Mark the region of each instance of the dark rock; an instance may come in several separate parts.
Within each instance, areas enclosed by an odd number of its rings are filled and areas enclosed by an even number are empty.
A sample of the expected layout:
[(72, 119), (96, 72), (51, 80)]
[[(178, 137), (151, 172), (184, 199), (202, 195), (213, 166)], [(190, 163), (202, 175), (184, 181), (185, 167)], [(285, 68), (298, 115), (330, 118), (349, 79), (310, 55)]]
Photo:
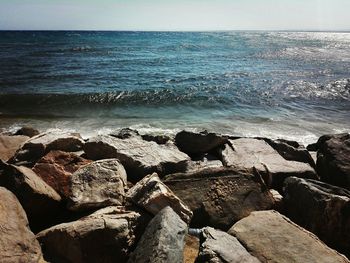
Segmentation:
[(14, 135), (22, 135), (30, 137), (33, 137), (40, 134), (38, 130), (37, 130), (32, 127), (25, 126), (16, 131)]
[(314, 235), (297, 225), (293, 223), (287, 218), (275, 211), (264, 211), (252, 212), (248, 217), (244, 218), (231, 227), (228, 233), (236, 237), (252, 255), (256, 257), (262, 262), (290, 263), (291, 262), (314, 262), (323, 263), (350, 262), (343, 256), (327, 246)]
[(123, 128), (121, 129), (116, 131), (108, 135), (121, 139), (125, 139), (133, 137), (138, 137), (140, 136), (139, 131), (128, 128)]
[(271, 209), (274, 203), (271, 195), (265, 186), (261, 178), (256, 174), (243, 173), (234, 169), (221, 168), (217, 169), (207, 169), (190, 173), (168, 175), (163, 181), (193, 212), (193, 217), (191, 223), (191, 227), (201, 227), (210, 226), (224, 230), (227, 230), (235, 222), (248, 215), (253, 211)]
[(164, 135), (160, 135), (144, 134), (146, 135), (142, 135), (142, 139), (146, 140), (147, 141), (153, 141), (157, 143), (158, 144), (165, 144), (172, 139), (168, 136)]
[(321, 180), (327, 183), (345, 188), (350, 189), (350, 134), (339, 134), (332, 136), (322, 136), (318, 141), (319, 149), (317, 155), (317, 167), (316, 169), (321, 178)]
[(29, 139), (29, 137), (25, 136), (19, 136), (21, 135), (15, 136), (0, 135), (0, 159), (4, 161), (8, 161), (11, 157), (13, 157), (17, 150), (21, 147), (23, 143)]
[(4, 188), (0, 186), (0, 261), (3, 263), (44, 263), (40, 246), (34, 235), (30, 230), (28, 226), (28, 221), (24, 211), (17, 199), (11, 192)]
[(129, 263), (150, 262), (154, 263), (183, 262), (183, 258), (184, 240), (187, 233), (187, 225), (181, 219), (170, 207), (166, 207), (159, 212), (150, 222), (137, 245), (136, 249), (131, 255), (128, 261)]
[(285, 203), (286, 213), (294, 222), (312, 232), (316, 235), (329, 246), (336, 249), (350, 257), (350, 192), (345, 189), (329, 185), (318, 181), (301, 179), (302, 178), (289, 177), (285, 182)]

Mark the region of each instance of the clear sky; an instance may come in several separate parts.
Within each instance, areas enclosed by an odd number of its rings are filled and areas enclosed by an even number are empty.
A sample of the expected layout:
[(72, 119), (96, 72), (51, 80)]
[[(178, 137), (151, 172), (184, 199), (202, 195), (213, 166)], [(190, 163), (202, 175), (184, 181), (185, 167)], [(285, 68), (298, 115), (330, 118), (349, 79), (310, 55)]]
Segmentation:
[(39, 0), (0, 0), (0, 30), (10, 29), (31, 30), (58, 30), (62, 29), (81, 30), (350, 30), (350, 0), (210, 0), (179, 0), (173, 1), (165, 0)]

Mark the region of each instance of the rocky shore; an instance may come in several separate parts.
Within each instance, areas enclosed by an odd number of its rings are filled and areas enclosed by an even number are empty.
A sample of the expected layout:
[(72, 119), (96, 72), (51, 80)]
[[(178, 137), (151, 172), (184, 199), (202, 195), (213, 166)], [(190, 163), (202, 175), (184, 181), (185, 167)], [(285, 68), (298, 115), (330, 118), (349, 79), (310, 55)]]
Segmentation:
[(325, 135), (312, 145), (304, 146), (292, 141), (263, 138), (245, 138), (205, 132), (197, 133), (185, 131), (179, 132), (176, 136), (145, 134), (126, 128), (111, 133), (90, 138), (82, 138), (80, 134), (55, 131), (41, 133), (33, 128), (24, 127), (14, 133), (0, 133), (0, 263), (15, 263), (50, 262), (54, 263), (117, 262), (167, 262), (171, 263), (232, 262), (349, 262), (350, 252), (350, 134)]

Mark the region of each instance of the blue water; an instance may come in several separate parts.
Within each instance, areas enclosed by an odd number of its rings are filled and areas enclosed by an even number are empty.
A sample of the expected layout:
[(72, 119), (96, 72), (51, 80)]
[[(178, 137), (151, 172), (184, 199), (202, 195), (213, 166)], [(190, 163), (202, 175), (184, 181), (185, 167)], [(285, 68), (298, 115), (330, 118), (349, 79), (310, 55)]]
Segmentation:
[(77, 130), (87, 134), (108, 132), (118, 127), (130, 126), (148, 132), (175, 132), (180, 129), (203, 129), (236, 135), (282, 137), (306, 143), (314, 141), (320, 134), (350, 131), (350, 33), (304, 32), (143, 32), (0, 32), (0, 128), (13, 129), (22, 125), (33, 125), (42, 130), (53, 128)]

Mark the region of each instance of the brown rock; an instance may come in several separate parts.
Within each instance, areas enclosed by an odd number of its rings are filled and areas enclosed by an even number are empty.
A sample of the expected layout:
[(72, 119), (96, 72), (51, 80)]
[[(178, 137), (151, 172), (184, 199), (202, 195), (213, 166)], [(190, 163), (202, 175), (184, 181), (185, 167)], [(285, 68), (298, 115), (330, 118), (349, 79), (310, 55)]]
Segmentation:
[(33, 127), (25, 126), (23, 127), (16, 131), (17, 132), (13, 135), (22, 135), (30, 137), (33, 137), (40, 134), (38, 130), (34, 129)]
[(16, 152), (21, 146), (23, 143), (29, 139), (29, 137), (25, 136), (11, 136), (1, 135), (0, 138), (0, 159), (2, 159), (4, 161), (8, 161)]
[(185, 239), (184, 256), (184, 263), (195, 263), (196, 260), (198, 256), (199, 250), (199, 244), (200, 246), (199, 238), (191, 235), (186, 235)]

